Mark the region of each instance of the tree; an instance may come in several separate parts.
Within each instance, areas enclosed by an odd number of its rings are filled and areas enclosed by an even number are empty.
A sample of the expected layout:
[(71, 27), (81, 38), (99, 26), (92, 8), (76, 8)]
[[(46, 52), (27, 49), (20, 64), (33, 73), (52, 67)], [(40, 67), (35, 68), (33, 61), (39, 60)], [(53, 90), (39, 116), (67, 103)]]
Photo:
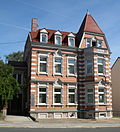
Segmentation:
[(13, 69), (13, 68), (7, 64), (4, 64), (4, 62), (0, 60), (0, 100), (2, 108), (2, 109), (6, 110), (7, 109), (7, 105), (8, 101), (13, 99), (13, 97), (18, 90), (19, 90), (19, 86), (18, 83), (15, 78), (14, 79), (12, 75)]
[(10, 54), (5, 56), (7, 62), (10, 61), (23, 61), (23, 52), (21, 51), (17, 51), (19, 52), (14, 52)]

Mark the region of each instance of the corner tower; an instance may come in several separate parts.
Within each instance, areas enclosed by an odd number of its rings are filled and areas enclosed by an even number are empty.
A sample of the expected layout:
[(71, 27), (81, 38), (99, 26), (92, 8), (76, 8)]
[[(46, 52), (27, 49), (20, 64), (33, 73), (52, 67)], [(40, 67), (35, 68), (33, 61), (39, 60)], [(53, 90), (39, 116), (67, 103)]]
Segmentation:
[(112, 97), (111, 78), (110, 59), (110, 55), (111, 53), (108, 44), (106, 40), (105, 35), (100, 28), (92, 16), (88, 13), (87, 13), (76, 36), (76, 44), (81, 50), (82, 48), (82, 52), (78, 54), (78, 82), (79, 96), (78, 103), (79, 105), (78, 110), (80, 111), (79, 116), (85, 118), (108, 118), (112, 117)]

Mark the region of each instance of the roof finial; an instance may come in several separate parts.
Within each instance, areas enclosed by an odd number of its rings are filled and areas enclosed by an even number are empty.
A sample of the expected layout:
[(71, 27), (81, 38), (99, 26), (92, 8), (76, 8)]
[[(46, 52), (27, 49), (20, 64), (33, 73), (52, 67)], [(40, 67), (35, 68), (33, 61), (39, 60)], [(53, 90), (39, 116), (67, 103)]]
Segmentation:
[(87, 14), (90, 14), (88, 8), (87, 10)]

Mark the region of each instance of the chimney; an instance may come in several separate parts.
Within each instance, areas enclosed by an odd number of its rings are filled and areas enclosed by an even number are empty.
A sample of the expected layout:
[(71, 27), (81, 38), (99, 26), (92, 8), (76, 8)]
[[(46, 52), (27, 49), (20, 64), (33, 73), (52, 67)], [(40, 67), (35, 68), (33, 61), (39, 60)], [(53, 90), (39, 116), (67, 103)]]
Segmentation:
[(32, 18), (31, 28), (31, 32), (36, 32), (38, 27), (39, 27), (38, 24), (38, 19), (36, 18)]

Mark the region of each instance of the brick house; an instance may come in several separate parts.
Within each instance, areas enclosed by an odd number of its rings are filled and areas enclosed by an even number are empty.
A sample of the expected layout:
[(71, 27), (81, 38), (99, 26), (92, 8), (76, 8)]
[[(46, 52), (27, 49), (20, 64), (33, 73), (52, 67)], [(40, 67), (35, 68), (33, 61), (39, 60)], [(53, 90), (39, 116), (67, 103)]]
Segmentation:
[(40, 29), (37, 29), (38, 25), (37, 19), (32, 19), (31, 33), (29, 32), (26, 42), (24, 50), (24, 60), (27, 65), (27, 75), (28, 81), (27, 98), (27, 105), (28, 111), (32, 117), (36, 119), (47, 118), (96, 118), (94, 119), (103, 118), (112, 118), (112, 92), (111, 83), (110, 56), (111, 52), (107, 43), (105, 35), (99, 27), (96, 22), (91, 15), (87, 12), (78, 32), (77, 33), (58, 31), (60, 30), (53, 30), (44, 28)]

